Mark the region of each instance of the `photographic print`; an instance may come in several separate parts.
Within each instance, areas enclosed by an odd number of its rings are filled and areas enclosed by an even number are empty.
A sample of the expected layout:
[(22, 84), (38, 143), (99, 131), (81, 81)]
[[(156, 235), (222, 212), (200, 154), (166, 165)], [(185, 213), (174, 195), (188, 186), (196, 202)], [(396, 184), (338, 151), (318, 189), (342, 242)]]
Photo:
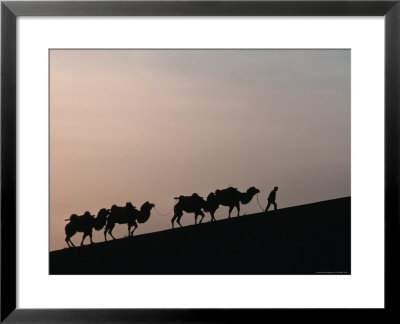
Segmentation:
[(308, 274), (318, 275), (351, 273), (350, 251), (351, 236), (351, 51), (344, 49), (50, 49), (49, 54), (50, 191), (49, 248), (50, 274), (221, 274)]

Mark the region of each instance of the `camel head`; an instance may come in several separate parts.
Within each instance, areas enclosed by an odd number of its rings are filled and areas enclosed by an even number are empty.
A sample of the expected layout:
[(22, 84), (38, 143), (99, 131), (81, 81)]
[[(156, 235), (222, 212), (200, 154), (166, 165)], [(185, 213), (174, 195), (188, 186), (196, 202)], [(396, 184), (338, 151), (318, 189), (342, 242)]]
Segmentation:
[(207, 200), (205, 202), (203, 209), (205, 212), (209, 212), (212, 210), (217, 209), (219, 205), (217, 200), (216, 198), (216, 194), (212, 192), (207, 196)]
[(213, 206), (218, 205), (217, 194), (213, 192), (211, 192), (207, 197), (206, 201), (205, 202), (206, 208), (210, 208), (210, 206)]
[(144, 223), (150, 218), (151, 209), (156, 206), (154, 204), (149, 202), (150, 201), (146, 201), (141, 207), (139, 214), (138, 212), (137, 221), (140, 223)]
[[(210, 201), (214, 199), (216, 195), (215, 193), (211, 192), (207, 197), (207, 201)], [(219, 191), (218, 189), (217, 191)]]
[(240, 202), (244, 204), (245, 204), (249, 203), (254, 196), (260, 192), (260, 190), (256, 188), (254, 186), (247, 189), (246, 193), (242, 193), (240, 198)]
[(253, 196), (261, 192), (260, 191), (260, 190), (256, 188), (253, 186), (249, 188), (248, 187), (247, 193)]
[(110, 214), (110, 210), (105, 209), (107, 208), (102, 208), (98, 213), (96, 218), (95, 219), (94, 226), (95, 230), (101, 230), (105, 225), (107, 220), (107, 216)]
[(143, 211), (151, 211), (152, 208), (156, 206), (154, 204), (149, 202), (150, 201), (147, 201), (142, 205), (140, 210)]

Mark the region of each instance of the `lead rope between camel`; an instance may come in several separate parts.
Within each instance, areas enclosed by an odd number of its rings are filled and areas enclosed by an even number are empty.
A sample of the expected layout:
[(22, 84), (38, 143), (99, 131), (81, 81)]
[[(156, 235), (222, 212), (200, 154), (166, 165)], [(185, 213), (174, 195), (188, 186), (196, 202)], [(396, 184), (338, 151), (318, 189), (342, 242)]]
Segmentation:
[(266, 211), (264, 210), (266, 209), (263, 209), (259, 202), (258, 195), (259, 197), (258, 193), (256, 196), (258, 205), (262, 212)]
[(160, 212), (155, 208), (157, 207), (154, 207), (155, 210), (159, 215), (164, 216), (169, 216), (174, 209), (174, 207), (172, 207), (172, 208), (168, 213), (164, 214)]

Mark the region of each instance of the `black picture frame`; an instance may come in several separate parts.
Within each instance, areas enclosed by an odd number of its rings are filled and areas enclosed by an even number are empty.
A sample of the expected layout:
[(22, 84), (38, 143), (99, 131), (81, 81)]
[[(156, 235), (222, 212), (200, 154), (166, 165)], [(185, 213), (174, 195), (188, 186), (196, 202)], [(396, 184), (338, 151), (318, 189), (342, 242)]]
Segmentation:
[[(84, 323), (89, 322), (114, 323), (143, 322), (232, 322), (267, 321), (266, 312), (279, 312), (280, 317), (283, 311), (262, 309), (196, 309), (48, 309), (16, 309), (17, 294), (16, 289), (16, 165), (17, 161), (16, 152), (16, 43), (17, 39), (16, 20), (18, 16), (385, 16), (385, 21), (385, 308), (381, 310), (323, 310), (330, 313), (322, 315), (320, 310), (294, 310), (297, 316), (310, 318), (314, 313), (322, 321), (321, 315), (343, 319), (343, 313), (355, 312), (359, 315), (381, 320), (385, 316), (398, 311), (399, 271), (398, 263), (399, 255), (399, 168), (400, 152), (399, 148), (400, 94), (400, 1), (336, 1), (332, 0), (324, 1), (273, 1), (262, 1), (77, 1), (2, 1), (1, 6), (1, 320), (10, 323)], [(286, 318), (281, 316), (280, 321)]]

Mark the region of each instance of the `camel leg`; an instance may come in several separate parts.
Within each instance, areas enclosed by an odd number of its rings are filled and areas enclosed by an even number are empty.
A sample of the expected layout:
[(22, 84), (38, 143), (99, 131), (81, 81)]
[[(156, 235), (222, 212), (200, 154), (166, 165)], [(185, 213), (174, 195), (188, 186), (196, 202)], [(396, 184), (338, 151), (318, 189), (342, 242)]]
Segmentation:
[(216, 221), (215, 220), (214, 213), (212, 212), (210, 212), (211, 219), (210, 222)]
[(115, 239), (115, 238), (112, 233), (112, 230), (114, 229), (110, 229), (108, 233), (110, 234), (113, 239), (114, 241)]
[(178, 216), (177, 221), (178, 224), (181, 228), (182, 226), (180, 222), (180, 220), (182, 216)]
[(174, 214), (173, 218), (171, 220), (172, 228), (174, 228), (174, 225), (175, 219), (178, 217)]
[(75, 246), (71, 240), (71, 237), (69, 236), (67, 236), (65, 240), (68, 245), (68, 247), (75, 247)]
[(112, 231), (115, 225), (116, 224), (112, 224), (111, 226), (110, 224), (108, 231), (109, 235), (113, 238), (114, 241), (115, 239), (116, 238), (112, 235)]
[(68, 236), (66, 236), (65, 240), (68, 246), (68, 247), (72, 247), (70, 245)]
[(199, 214), (195, 213), (195, 224), (197, 224), (197, 219), (198, 215)]
[(82, 239), (81, 244), (79, 245), (83, 246), (84, 239), (85, 239), (88, 234), (86, 233), (84, 233)]
[(231, 213), (234, 207), (235, 206), (229, 206), (229, 214), (228, 218), (232, 217), (231, 216)]
[(130, 233), (131, 225), (128, 225), (128, 236), (131, 236), (131, 231)]
[(107, 232), (108, 232), (110, 228), (110, 224), (112, 224), (108, 221), (107, 221), (104, 232), (104, 238), (106, 242), (107, 240)]
[(183, 215), (183, 213), (180, 209), (176, 208), (175, 207), (174, 214), (174, 215), (172, 219), (171, 218), (172, 228), (174, 228), (174, 224), (175, 220), (176, 220), (178, 224), (179, 224), (181, 228), (183, 226), (180, 224), (180, 220)]
[(238, 212), (237, 216), (239, 216), (240, 212), (240, 203), (238, 202), (235, 207), (236, 207)]
[(205, 215), (200, 209), (199, 214), (200, 216), (201, 214), (201, 218), (199, 223), (201, 224)]
[(66, 236), (65, 240), (67, 243), (69, 248), (70, 246), (75, 247), (74, 243), (71, 241), (71, 237), (76, 234), (76, 231), (75, 230), (71, 230), (70, 226), (69, 228), (68, 231), (66, 226)]
[(133, 236), (134, 231), (138, 228), (138, 226), (136, 222), (134, 225), (134, 229), (129, 233)]
[(90, 231), (84, 234), (81, 245), (83, 245), (83, 242), (87, 235), (88, 237), (89, 235), (90, 241), (90, 243), (93, 244), (92, 235), (92, 230), (90, 230)]

